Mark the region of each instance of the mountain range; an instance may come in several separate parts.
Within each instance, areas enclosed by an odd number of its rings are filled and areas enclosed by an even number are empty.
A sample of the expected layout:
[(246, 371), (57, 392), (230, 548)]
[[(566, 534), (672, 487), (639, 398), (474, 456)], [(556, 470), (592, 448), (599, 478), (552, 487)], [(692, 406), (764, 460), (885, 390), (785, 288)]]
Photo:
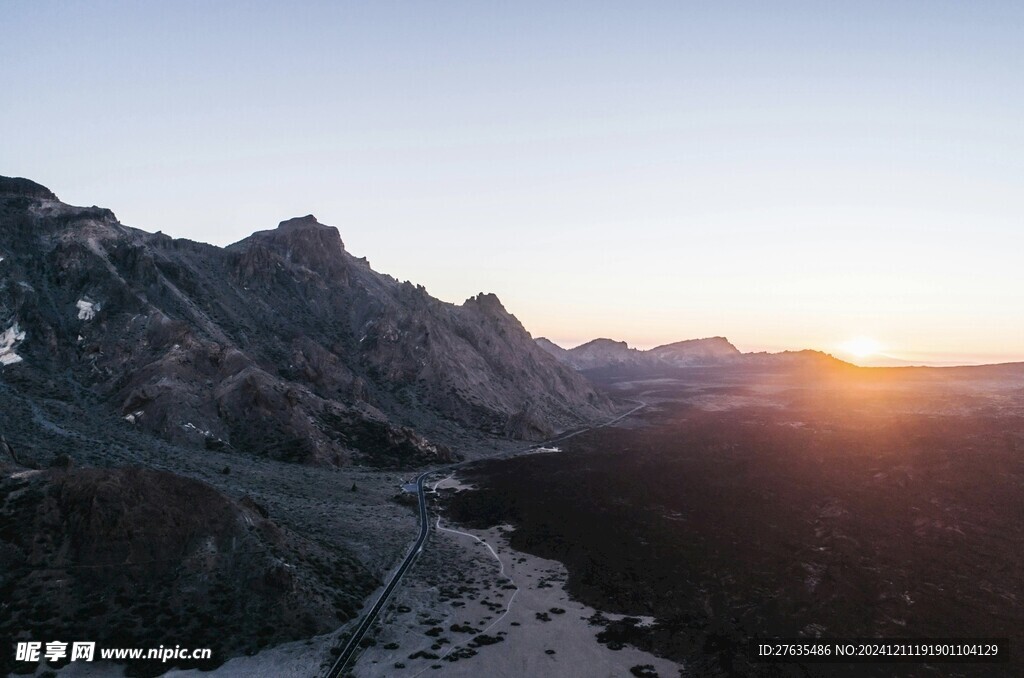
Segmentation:
[(589, 372), (610, 370), (620, 374), (625, 371), (648, 372), (676, 368), (726, 366), (781, 367), (848, 366), (848, 364), (828, 354), (814, 350), (788, 351), (777, 353), (742, 353), (724, 337), (718, 337), (684, 340), (644, 350), (629, 347), (626, 342), (603, 338), (596, 339), (567, 350), (544, 337), (536, 338), (537, 345), (564, 364), (578, 371)]
[(67, 206), (49, 189), (27, 179), (0, 178), (0, 366), (3, 381), (26, 398), (76, 399), (85, 394), (99, 402), (105, 415), (176, 444), (241, 451), (297, 462), (338, 465), (358, 461), (380, 464), (450, 459), (449, 445), (461, 432), (537, 440), (609, 414), (613, 405), (584, 379), (540, 349), (520, 323), (493, 294), (479, 294), (456, 306), (433, 298), (421, 287), (374, 271), (366, 259), (348, 253), (337, 229), (320, 223), (312, 215), (290, 219), (225, 248), (126, 227), (107, 208)]

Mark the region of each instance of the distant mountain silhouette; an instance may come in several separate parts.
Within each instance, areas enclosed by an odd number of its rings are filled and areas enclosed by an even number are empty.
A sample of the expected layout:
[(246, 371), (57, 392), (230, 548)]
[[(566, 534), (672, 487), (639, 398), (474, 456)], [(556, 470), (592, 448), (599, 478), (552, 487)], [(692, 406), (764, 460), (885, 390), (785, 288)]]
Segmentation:
[(542, 337), (536, 340), (537, 345), (557, 359), (579, 371), (606, 370), (622, 371), (632, 369), (647, 373), (667, 368), (726, 366), (776, 367), (809, 366), (851, 366), (846, 362), (840, 360), (829, 354), (813, 350), (751, 353), (742, 353), (724, 337), (716, 337), (684, 340), (644, 350), (629, 347), (626, 342), (604, 338), (596, 339), (571, 349), (566, 349)]

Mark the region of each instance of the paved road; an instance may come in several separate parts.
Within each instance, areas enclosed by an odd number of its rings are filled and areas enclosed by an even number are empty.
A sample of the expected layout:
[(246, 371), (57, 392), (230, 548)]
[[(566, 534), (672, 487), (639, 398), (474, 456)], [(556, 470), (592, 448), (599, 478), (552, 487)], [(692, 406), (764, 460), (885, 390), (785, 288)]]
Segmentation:
[[(483, 460), (471, 459), (437, 468), (421, 473), (415, 480), (418, 499), (419, 517), (419, 534), (405, 558), (374, 604), (366, 614), (342, 649), (337, 659), (325, 676), (329, 678), (338, 678), (352, 659), (361, 641), (408, 571), (423, 549), (429, 530), (424, 484), (427, 477), (436, 473), (454, 469)], [(637, 403), (637, 407), (600, 425), (576, 430), (528, 448), (531, 450), (565, 440), (587, 431), (612, 425), (644, 408), (647, 404), (642, 401), (632, 401)], [(520, 454), (521, 450), (510, 454)]]
[(337, 678), (348, 664), (366, 633), (373, 624), (376, 618), (422, 550), (429, 530), (424, 484), (426, 477), (436, 471), (428, 471), (419, 475), (416, 480), (419, 514), (419, 534), (402, 563), (376, 601), (367, 613), (345, 645), (334, 664), (326, 674), (327, 678)]

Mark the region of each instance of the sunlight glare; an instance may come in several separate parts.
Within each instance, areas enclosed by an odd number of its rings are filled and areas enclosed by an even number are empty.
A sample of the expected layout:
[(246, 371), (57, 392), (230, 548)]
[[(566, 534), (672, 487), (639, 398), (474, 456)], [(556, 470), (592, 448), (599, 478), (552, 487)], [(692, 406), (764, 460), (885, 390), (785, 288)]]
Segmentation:
[(871, 356), (878, 353), (881, 348), (881, 344), (877, 341), (868, 337), (858, 337), (842, 343), (840, 347), (843, 352), (854, 356), (860, 358)]

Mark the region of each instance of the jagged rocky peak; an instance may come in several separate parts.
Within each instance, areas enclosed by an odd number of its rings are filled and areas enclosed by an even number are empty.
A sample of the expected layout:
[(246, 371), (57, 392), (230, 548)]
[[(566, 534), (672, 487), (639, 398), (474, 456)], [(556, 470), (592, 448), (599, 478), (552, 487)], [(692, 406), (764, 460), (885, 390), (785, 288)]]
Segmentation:
[(338, 236), (338, 241), (340, 242), (340, 235), (337, 228), (320, 223), (314, 215), (310, 214), (300, 217), (296, 217), (285, 220), (279, 223), (277, 230), (283, 233), (295, 232), (309, 230), (317, 230), (328, 231)]
[(247, 238), (228, 247), (234, 250), (250, 250), (263, 247), (275, 252), (289, 262), (300, 265), (320, 273), (337, 274), (344, 263), (344, 244), (336, 227), (322, 224), (311, 214), (305, 216), (292, 218), (281, 222), (276, 229), (255, 232)]
[(490, 313), (507, 314), (507, 311), (497, 296), (493, 293), (479, 293), (478, 295), (468, 298), (463, 305), (468, 308), (473, 308)]
[(62, 203), (52, 191), (38, 183), (25, 178), (0, 176), (0, 219), (3, 219), (7, 237), (17, 239), (34, 236), (42, 233), (66, 235), (85, 230), (90, 236), (101, 237), (108, 234), (112, 226), (118, 222), (112, 210), (96, 207), (77, 207)]
[(520, 321), (506, 309), (498, 297), (493, 293), (481, 293), (466, 300), (463, 305), (464, 309), (484, 317), (500, 325), (513, 325), (517, 331), (521, 331), (532, 340)]
[(42, 199), (49, 200), (58, 200), (57, 196), (49, 189), (29, 179), (17, 177), (8, 177), (0, 176), (0, 194)]
[(337, 227), (321, 224), (313, 214), (291, 218), (280, 222), (276, 229), (261, 231), (256, 232), (246, 240), (257, 239), (266, 241), (291, 243), (305, 241), (314, 241), (332, 245), (343, 250), (344, 245)]

